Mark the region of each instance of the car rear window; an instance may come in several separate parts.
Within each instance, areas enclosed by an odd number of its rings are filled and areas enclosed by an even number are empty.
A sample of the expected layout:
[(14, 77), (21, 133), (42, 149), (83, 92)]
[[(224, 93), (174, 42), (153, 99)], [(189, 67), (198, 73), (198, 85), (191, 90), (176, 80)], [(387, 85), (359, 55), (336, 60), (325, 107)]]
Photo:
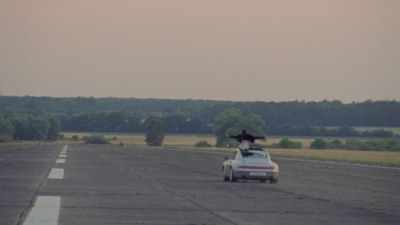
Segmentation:
[(246, 158), (266, 158), (267, 156), (266, 152), (258, 150), (241, 150), (242, 156)]

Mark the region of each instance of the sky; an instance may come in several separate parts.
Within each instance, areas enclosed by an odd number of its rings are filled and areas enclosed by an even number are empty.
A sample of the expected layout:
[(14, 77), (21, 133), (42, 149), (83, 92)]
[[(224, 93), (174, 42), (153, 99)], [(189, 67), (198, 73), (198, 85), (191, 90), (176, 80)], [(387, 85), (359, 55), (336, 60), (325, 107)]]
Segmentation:
[(307, 101), (338, 100), (344, 102), (360, 102), (368, 100), (400, 100), (400, 0), (272, 0), (235, 1), (231, 0), (66, 0), (0, 0), (0, 94), (5, 96), (102, 97), (227, 100), (234, 101)]

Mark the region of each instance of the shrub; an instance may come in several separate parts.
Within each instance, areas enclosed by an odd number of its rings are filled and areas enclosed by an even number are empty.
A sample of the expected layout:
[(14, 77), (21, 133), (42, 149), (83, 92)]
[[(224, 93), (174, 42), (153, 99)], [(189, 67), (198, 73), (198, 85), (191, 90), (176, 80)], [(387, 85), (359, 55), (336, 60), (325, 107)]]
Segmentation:
[(7, 135), (1, 134), (0, 135), (0, 143), (4, 143), (12, 141), (12, 137)]
[(303, 145), (299, 142), (291, 141), (287, 138), (285, 138), (283, 139), (278, 143), (278, 147), (281, 148), (300, 149), (302, 146)]
[(335, 140), (333, 140), (330, 144), (331, 148), (338, 149), (343, 149), (344, 147), (343, 143), (339, 140), (337, 139)]
[(400, 141), (396, 140), (372, 140), (364, 141), (352, 140), (348, 140), (345, 145), (344, 147), (345, 149), (354, 150), (376, 151), (400, 151)]
[(206, 141), (201, 141), (199, 142), (198, 142), (194, 145), (197, 147), (209, 147), (213, 146)]
[(88, 144), (108, 144), (110, 143), (109, 140), (108, 140), (103, 136), (91, 136), (89, 137), (85, 137), (84, 140), (85, 138), (85, 143)]
[(315, 139), (315, 141), (311, 143), (310, 148), (313, 149), (327, 149), (329, 147), (329, 143), (323, 139), (321, 138), (317, 138), (319, 139)]
[(73, 134), (72, 139), (76, 141), (79, 140), (79, 139), (78, 135), (74, 135)]
[(229, 148), (234, 147), (238, 147), (239, 143), (235, 140), (231, 139), (224, 139), (218, 147), (225, 147)]

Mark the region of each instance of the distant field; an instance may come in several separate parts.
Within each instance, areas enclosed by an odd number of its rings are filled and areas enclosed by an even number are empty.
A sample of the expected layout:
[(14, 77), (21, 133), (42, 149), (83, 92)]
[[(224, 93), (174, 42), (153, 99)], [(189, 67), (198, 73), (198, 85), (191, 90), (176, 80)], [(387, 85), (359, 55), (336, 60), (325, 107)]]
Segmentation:
[[(378, 130), (382, 129), (386, 131), (392, 131), (394, 135), (400, 135), (400, 127), (352, 127), (357, 131), (361, 132), (368, 131)], [(329, 129), (335, 129), (340, 127), (326, 127)]]
[[(297, 138), (290, 138), (290, 140), (302, 142), (303, 148), (301, 149), (268, 149), (272, 157), (282, 157), (299, 158), (334, 161), (359, 163), (400, 167), (400, 152), (389, 152), (367, 151), (354, 151), (330, 149), (324, 150), (314, 150), (308, 149), (310, 143), (314, 141), (314, 138)], [(186, 148), (200, 149), (208, 151), (218, 151), (227, 152), (228, 155), (236, 149), (230, 148), (218, 148), (214, 147), (208, 148), (198, 148), (194, 147), (197, 142), (202, 141), (206, 141), (212, 145), (215, 145), (217, 139), (213, 136), (209, 136), (205, 135), (201, 136), (189, 135), (166, 135), (163, 144), (164, 147), (180, 148)], [(144, 134), (103, 134), (106, 138), (111, 139), (111, 144), (118, 146), (121, 142), (126, 146), (146, 146)], [(64, 133), (64, 140), (59, 141), (59, 144), (83, 144), (82, 137), (93, 135), (90, 133)], [(258, 141), (258, 143), (268, 145), (279, 142), (282, 138), (280, 137), (271, 137), (273, 138), (268, 138), (266, 142)], [(73, 134), (79, 136), (79, 141), (73, 141), (72, 138)]]
[[(196, 143), (202, 141), (206, 141), (211, 145), (215, 146), (216, 142), (215, 136), (209, 135), (203, 135), (199, 136), (195, 135), (166, 135), (162, 145), (173, 146), (195, 146)], [(118, 144), (122, 142), (126, 145), (146, 145), (145, 138), (144, 134), (98, 134), (103, 135), (108, 139), (112, 139), (116, 137), (116, 140), (111, 140), (111, 144)], [(308, 138), (294, 137), (289, 140), (297, 141), (302, 143), (303, 148), (308, 148), (314, 140), (313, 138)], [(65, 141), (71, 140), (73, 135), (77, 135), (81, 141), (84, 136), (89, 136), (94, 134), (92, 133), (63, 133)], [(268, 138), (268, 136), (266, 141), (257, 141), (257, 143), (268, 145), (274, 144), (279, 142), (283, 137), (274, 137)]]
[(392, 131), (395, 135), (397, 135), (395, 134), (400, 135), (400, 127), (354, 127), (357, 131), (361, 131), (361, 132), (365, 131), (369, 131), (382, 129), (388, 131)]
[[(194, 146), (197, 142), (205, 140), (212, 145), (216, 145), (216, 140), (214, 136), (210, 136), (178, 135), (166, 135), (162, 145), (177, 146)], [(146, 145), (145, 138), (145, 134), (98, 134), (103, 135), (108, 139), (113, 139), (114, 137), (118, 138), (115, 140), (111, 140), (111, 144), (118, 144), (122, 142), (126, 145)], [(72, 136), (77, 135), (81, 141), (84, 136), (94, 135), (91, 133), (63, 133), (65, 139), (67, 140), (72, 139)]]
[[(194, 146), (198, 142), (202, 141), (206, 141), (211, 144), (215, 146), (216, 142), (215, 136), (209, 135), (166, 135), (162, 145), (173, 146)], [(113, 144), (118, 144), (122, 142), (126, 145), (146, 145), (145, 138), (145, 134), (109, 134), (98, 134), (103, 135), (108, 139), (112, 139), (115, 137), (118, 139), (110, 141)], [(308, 148), (315, 138), (294, 137), (289, 140), (297, 141), (302, 143), (303, 148)], [(69, 132), (67, 133), (63, 133), (65, 141), (72, 139), (72, 136), (77, 135), (81, 141), (84, 136), (94, 135), (96, 133), (77, 133)], [(267, 137), (267, 141), (257, 141), (257, 143), (268, 145), (274, 144), (279, 142), (283, 137)]]

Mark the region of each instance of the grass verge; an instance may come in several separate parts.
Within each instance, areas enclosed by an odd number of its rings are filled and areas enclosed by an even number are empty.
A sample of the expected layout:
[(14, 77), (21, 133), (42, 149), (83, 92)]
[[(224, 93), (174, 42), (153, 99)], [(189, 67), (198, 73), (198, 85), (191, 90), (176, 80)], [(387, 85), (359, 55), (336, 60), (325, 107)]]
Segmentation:
[[(302, 149), (265, 149), (270, 153), (271, 157), (281, 157), (307, 159), (342, 162), (387, 166), (400, 167), (400, 152), (366, 151), (360, 151), (328, 149), (321, 150), (307, 149), (303, 147), (308, 145), (314, 139), (310, 138), (297, 138), (290, 138), (290, 140), (300, 141), (304, 144)], [(233, 148), (224, 148), (210, 147), (206, 148), (200, 147), (195, 147), (195, 144), (200, 141), (206, 141), (215, 146), (215, 137), (206, 135), (202, 136), (192, 135), (169, 135), (167, 134), (163, 143), (163, 148), (193, 149), (197, 150), (226, 152), (228, 157), (236, 150)], [(146, 146), (144, 134), (109, 134), (103, 133), (104, 137), (110, 139), (111, 146), (121, 147), (119, 143), (123, 142), (123, 148), (142, 147)], [(74, 145), (85, 144), (82, 137), (91, 135), (94, 133), (63, 133), (64, 139), (49, 143), (47, 142), (30, 142), (26, 141), (13, 143), (16, 144), (41, 144)], [(279, 142), (280, 138), (272, 137), (274, 138), (269, 138), (267, 142), (261, 144), (269, 144)], [(78, 135), (79, 140), (73, 140), (71, 136)], [(9, 142), (5, 144), (0, 144), (3, 146), (10, 144)]]
[[(303, 149), (271, 149), (265, 148), (271, 154), (271, 158), (278, 157), (315, 160), (339, 162), (354, 163), (370, 165), (386, 166), (391, 167), (400, 167), (400, 152), (391, 152), (369, 151), (353, 151), (345, 150), (327, 149), (323, 150)], [(232, 148), (218, 148), (214, 147), (208, 148), (199, 148), (187, 146), (186, 147), (180, 146), (166, 146), (172, 148), (191, 149), (209, 151), (226, 152), (227, 156), (231, 156), (236, 149)]]

